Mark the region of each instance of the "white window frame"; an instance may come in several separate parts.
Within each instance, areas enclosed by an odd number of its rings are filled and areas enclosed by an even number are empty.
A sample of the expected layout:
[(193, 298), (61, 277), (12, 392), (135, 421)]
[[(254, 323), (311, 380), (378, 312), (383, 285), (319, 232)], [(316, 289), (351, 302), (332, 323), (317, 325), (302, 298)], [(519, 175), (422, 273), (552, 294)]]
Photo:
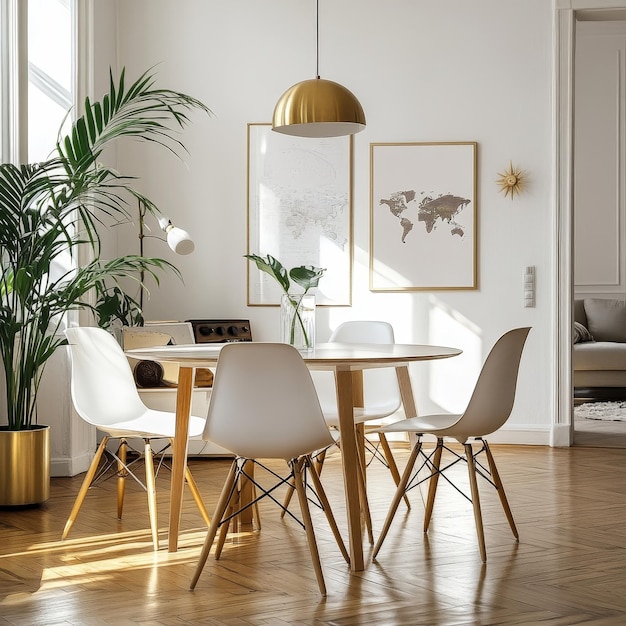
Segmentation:
[(19, 0), (0, 0), (0, 59), (2, 67), (0, 89), (0, 146), (2, 162), (18, 163), (26, 158), (28, 137), (27, 124), (21, 121), (27, 119), (27, 110), (22, 103), (27, 103), (28, 84), (27, 65), (27, 3)]
[[(19, 163), (28, 161), (28, 83), (29, 77), (28, 54), (28, 2), (24, 0), (0, 0), (0, 155), (3, 162)], [(73, 88), (74, 97), (71, 104), (74, 118), (82, 114), (82, 103), (87, 95), (92, 95), (93, 75), (93, 0), (66, 0), (71, 4), (73, 37), (72, 66)], [(49, 84), (49, 88), (53, 93), (55, 87)]]

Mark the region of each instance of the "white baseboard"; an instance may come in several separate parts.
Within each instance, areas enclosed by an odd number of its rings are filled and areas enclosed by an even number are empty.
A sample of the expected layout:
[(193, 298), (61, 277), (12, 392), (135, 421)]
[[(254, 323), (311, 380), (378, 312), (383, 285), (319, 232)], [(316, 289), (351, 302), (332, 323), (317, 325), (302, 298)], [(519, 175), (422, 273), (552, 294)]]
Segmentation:
[(505, 426), (500, 429), (486, 438), (490, 444), (537, 445), (550, 445), (550, 427), (540, 426), (536, 427), (530, 426)]
[[(539, 426), (540, 427), (526, 426), (505, 426), (499, 430), (491, 434), (486, 437), (489, 443), (498, 444), (527, 445), (551, 445), (568, 446), (570, 443), (552, 443), (551, 431), (549, 427)], [(391, 433), (386, 437), (392, 441), (407, 441), (406, 433)], [(428, 440), (433, 437), (429, 436), (425, 439)]]
[(567, 447), (571, 446), (573, 442), (572, 437), (572, 429), (571, 424), (552, 424), (551, 436), (549, 445), (556, 447)]
[(50, 470), (50, 474), (52, 477), (73, 476), (87, 471), (93, 457), (93, 455), (85, 454), (80, 456), (71, 458), (63, 458), (51, 459)]

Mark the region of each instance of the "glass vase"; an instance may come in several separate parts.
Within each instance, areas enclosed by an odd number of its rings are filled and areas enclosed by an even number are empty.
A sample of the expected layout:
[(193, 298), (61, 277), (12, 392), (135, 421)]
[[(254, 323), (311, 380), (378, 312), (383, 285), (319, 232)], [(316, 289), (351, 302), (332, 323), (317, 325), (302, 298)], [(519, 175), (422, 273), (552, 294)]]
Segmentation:
[(311, 294), (283, 294), (281, 300), (280, 320), (281, 328), (281, 341), (293, 345), (297, 350), (308, 351), (313, 350), (315, 343), (315, 296)]

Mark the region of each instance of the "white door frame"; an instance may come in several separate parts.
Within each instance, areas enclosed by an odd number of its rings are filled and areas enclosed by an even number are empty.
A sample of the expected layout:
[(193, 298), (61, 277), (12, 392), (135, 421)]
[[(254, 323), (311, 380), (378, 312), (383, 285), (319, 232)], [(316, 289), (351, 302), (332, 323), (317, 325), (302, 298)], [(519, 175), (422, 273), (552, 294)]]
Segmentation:
[(556, 239), (554, 249), (557, 287), (554, 294), (555, 325), (553, 335), (554, 340), (553, 353), (557, 355), (555, 377), (554, 420), (551, 431), (550, 446), (570, 446), (573, 442), (573, 429), (572, 410), (573, 406), (571, 338), (573, 283), (573, 149), (573, 76), (575, 11), (570, 8), (559, 8), (560, 1), (556, 0), (554, 25), (555, 33), (555, 95), (554, 99), (555, 129), (555, 216), (554, 231)]
[(624, 19), (626, 4), (625, 0), (554, 0), (555, 13), (554, 18), (555, 52), (554, 66), (555, 82), (554, 100), (555, 130), (555, 216), (554, 231), (556, 239), (554, 250), (557, 285), (554, 296), (555, 323), (553, 348), (556, 355), (554, 420), (551, 432), (551, 446), (567, 446), (573, 444), (574, 426), (572, 417), (573, 405), (572, 369), (573, 268), (573, 138), (574, 68), (576, 11), (602, 11), (604, 19), (610, 19), (610, 11), (621, 10), (619, 18)]

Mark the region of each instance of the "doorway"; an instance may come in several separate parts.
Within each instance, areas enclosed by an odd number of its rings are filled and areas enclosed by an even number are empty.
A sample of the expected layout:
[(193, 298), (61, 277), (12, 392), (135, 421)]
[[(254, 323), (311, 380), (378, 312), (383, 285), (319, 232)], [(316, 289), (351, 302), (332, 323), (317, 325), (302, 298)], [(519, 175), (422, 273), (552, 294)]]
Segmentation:
[[(580, 10), (574, 12), (573, 103), (572, 213), (573, 217), (572, 252), (573, 264), (573, 297), (577, 299), (592, 298), (626, 299), (626, 173), (624, 169), (626, 150), (626, 131), (622, 122), (626, 113), (625, 70), (626, 46), (626, 10)], [(606, 403), (626, 400), (626, 389), (616, 389), (606, 393), (591, 392), (585, 396), (575, 395), (572, 422), (573, 445), (584, 446), (626, 448), (626, 422), (612, 419), (618, 414), (609, 410), (617, 406)], [(597, 409), (588, 403), (597, 403)]]

